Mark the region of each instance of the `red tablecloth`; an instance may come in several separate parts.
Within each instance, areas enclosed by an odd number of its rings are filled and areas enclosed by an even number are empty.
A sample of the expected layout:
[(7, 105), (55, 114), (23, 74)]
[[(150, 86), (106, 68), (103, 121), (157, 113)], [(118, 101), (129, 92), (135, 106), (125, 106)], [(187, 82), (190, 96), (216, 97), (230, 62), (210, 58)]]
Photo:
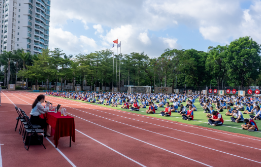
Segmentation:
[(55, 145), (57, 148), (59, 138), (61, 137), (70, 136), (72, 137), (72, 141), (75, 142), (75, 130), (74, 117), (68, 116), (61, 116), (61, 114), (60, 112), (56, 113), (52, 113), (52, 112), (50, 113), (45, 113), (43, 117), (47, 119), (46, 122), (55, 130), (54, 137)]

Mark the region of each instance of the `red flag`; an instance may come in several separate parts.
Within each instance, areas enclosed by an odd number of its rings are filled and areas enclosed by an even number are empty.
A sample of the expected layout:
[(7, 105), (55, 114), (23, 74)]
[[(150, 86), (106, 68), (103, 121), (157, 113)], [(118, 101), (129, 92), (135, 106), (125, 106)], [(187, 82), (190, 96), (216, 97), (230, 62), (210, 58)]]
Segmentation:
[(217, 89), (214, 89), (214, 93), (217, 93)]
[(236, 94), (237, 90), (236, 92), (236, 89), (233, 89), (232, 92), (234, 94)]
[(118, 39), (116, 40), (115, 40), (112, 42), (118, 44)]
[(212, 89), (209, 89), (209, 93), (212, 93)]
[(230, 89), (228, 89), (227, 88), (226, 93), (230, 94)]
[(250, 88), (248, 91), (248, 94), (252, 94), (252, 90)]
[(260, 94), (260, 90), (256, 89), (255, 92), (255, 94)]

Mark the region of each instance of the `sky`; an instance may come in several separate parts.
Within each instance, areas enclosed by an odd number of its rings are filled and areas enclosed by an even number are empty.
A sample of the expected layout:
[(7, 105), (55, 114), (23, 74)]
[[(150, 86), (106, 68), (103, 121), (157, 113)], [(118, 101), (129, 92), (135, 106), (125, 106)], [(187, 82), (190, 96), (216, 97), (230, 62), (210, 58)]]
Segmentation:
[[(50, 36), (49, 49), (60, 48), (64, 53), (75, 55), (80, 53), (85, 54), (106, 49), (110, 49), (117, 55), (117, 47), (112, 48), (113, 40), (118, 39), (122, 44), (121, 53), (125, 54), (129, 54), (133, 52), (143, 52), (150, 57), (157, 57), (161, 55), (165, 49), (195, 49), (201, 51), (207, 51), (209, 46), (226, 45), (239, 37), (250, 36), (261, 45), (261, 0), (109, 0), (51, 0), (51, 6)], [(119, 54), (121, 49), (118, 49)]]

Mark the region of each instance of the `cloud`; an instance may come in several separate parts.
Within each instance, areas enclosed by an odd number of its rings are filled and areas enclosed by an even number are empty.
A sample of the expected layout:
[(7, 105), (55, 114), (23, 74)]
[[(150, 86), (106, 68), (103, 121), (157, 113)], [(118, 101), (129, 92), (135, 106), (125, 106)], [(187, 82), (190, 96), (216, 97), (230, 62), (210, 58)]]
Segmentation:
[(145, 33), (140, 33), (138, 39), (139, 37), (139, 39), (142, 43), (146, 44), (146, 45), (151, 43), (150, 38), (148, 36), (147, 32), (143, 32)]
[(179, 48), (178, 44), (177, 43), (177, 39), (165, 38), (161, 38), (163, 42), (163, 43), (167, 44), (169, 49)]
[(96, 29), (95, 34), (100, 33), (101, 35), (104, 31), (101, 25), (99, 24), (95, 25), (93, 25), (93, 28)]
[(55, 48), (59, 48), (63, 49), (65, 53), (70, 54), (87, 53), (89, 49), (90, 50), (97, 49), (97, 45), (94, 39), (90, 38), (89, 38), (86, 36), (80, 35), (82, 36), (78, 37), (70, 32), (62, 30), (62, 28), (52, 28), (51, 26), (50, 31), (50, 49), (52, 50)]
[[(249, 9), (245, 10), (240, 8), (240, 3), (247, 0), (196, 0), (165, 0), (161, 1), (157, 0), (134, 0), (130, 1), (114, 0), (110, 1), (98, 0), (79, 0), (75, 1), (65, 0), (54, 0), (51, 5), (51, 19), (50, 40), (55, 41), (61, 41), (62, 45), (50, 41), (50, 46), (60, 46), (67, 49), (74, 50), (83, 50), (78, 46), (68, 46), (68, 43), (77, 40), (77, 44), (81, 42), (83, 46), (88, 48), (85, 50), (96, 51), (91, 49), (110, 48), (113, 40), (118, 39), (122, 42), (122, 52), (126, 53), (135, 52), (145, 52), (152, 56), (156, 56), (163, 52), (167, 48), (182, 48), (178, 42), (181, 41), (176, 36), (169, 37), (161, 32), (168, 30), (170, 31), (177, 26), (185, 26), (198, 31), (205, 40), (222, 44), (228, 44), (231, 40), (244, 36), (251, 36), (255, 40), (261, 43), (261, 0), (253, 0)], [(99, 40), (90, 38), (83, 34), (87, 39), (70, 34), (63, 29), (69, 19), (77, 19), (83, 22), (86, 29), (89, 31), (87, 24), (92, 24), (95, 31), (96, 36)], [(66, 34), (71, 36), (69, 42), (65, 41), (63, 36)], [(52, 31), (59, 31), (62, 36), (60, 37)], [(104, 30), (103, 27), (109, 27)], [(156, 32), (154, 35), (152, 32)]]

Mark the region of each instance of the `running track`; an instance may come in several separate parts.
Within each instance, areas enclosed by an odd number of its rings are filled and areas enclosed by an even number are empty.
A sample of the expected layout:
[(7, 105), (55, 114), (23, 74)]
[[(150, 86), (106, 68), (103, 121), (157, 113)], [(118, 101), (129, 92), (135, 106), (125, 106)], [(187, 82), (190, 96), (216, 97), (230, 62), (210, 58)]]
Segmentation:
[[(75, 117), (76, 135), (76, 142), (69, 148), (69, 137), (60, 138), (58, 148), (56, 150), (52, 144), (53, 138), (43, 140), (47, 150), (40, 146), (32, 146), (28, 152), (24, 149), (21, 136), (14, 130), (16, 114), (14, 107), (15, 105), (22, 108), (28, 115), (31, 109), (31, 104), (38, 94), (19, 91), (10, 92), (2, 91), (2, 104), (0, 114), (0, 144), (5, 144), (0, 146), (3, 167), (10, 166), (36, 166), (33, 162), (38, 162), (37, 166), (62, 166), (62, 167), (73, 166), (172, 166), (261, 166), (261, 151), (260, 138), (242, 135), (190, 125), (155, 118), (107, 108), (90, 104), (47, 96), (46, 100), (50, 101), (55, 105), (60, 104), (65, 107), (71, 116)], [(34, 161), (24, 161), (32, 158)]]

